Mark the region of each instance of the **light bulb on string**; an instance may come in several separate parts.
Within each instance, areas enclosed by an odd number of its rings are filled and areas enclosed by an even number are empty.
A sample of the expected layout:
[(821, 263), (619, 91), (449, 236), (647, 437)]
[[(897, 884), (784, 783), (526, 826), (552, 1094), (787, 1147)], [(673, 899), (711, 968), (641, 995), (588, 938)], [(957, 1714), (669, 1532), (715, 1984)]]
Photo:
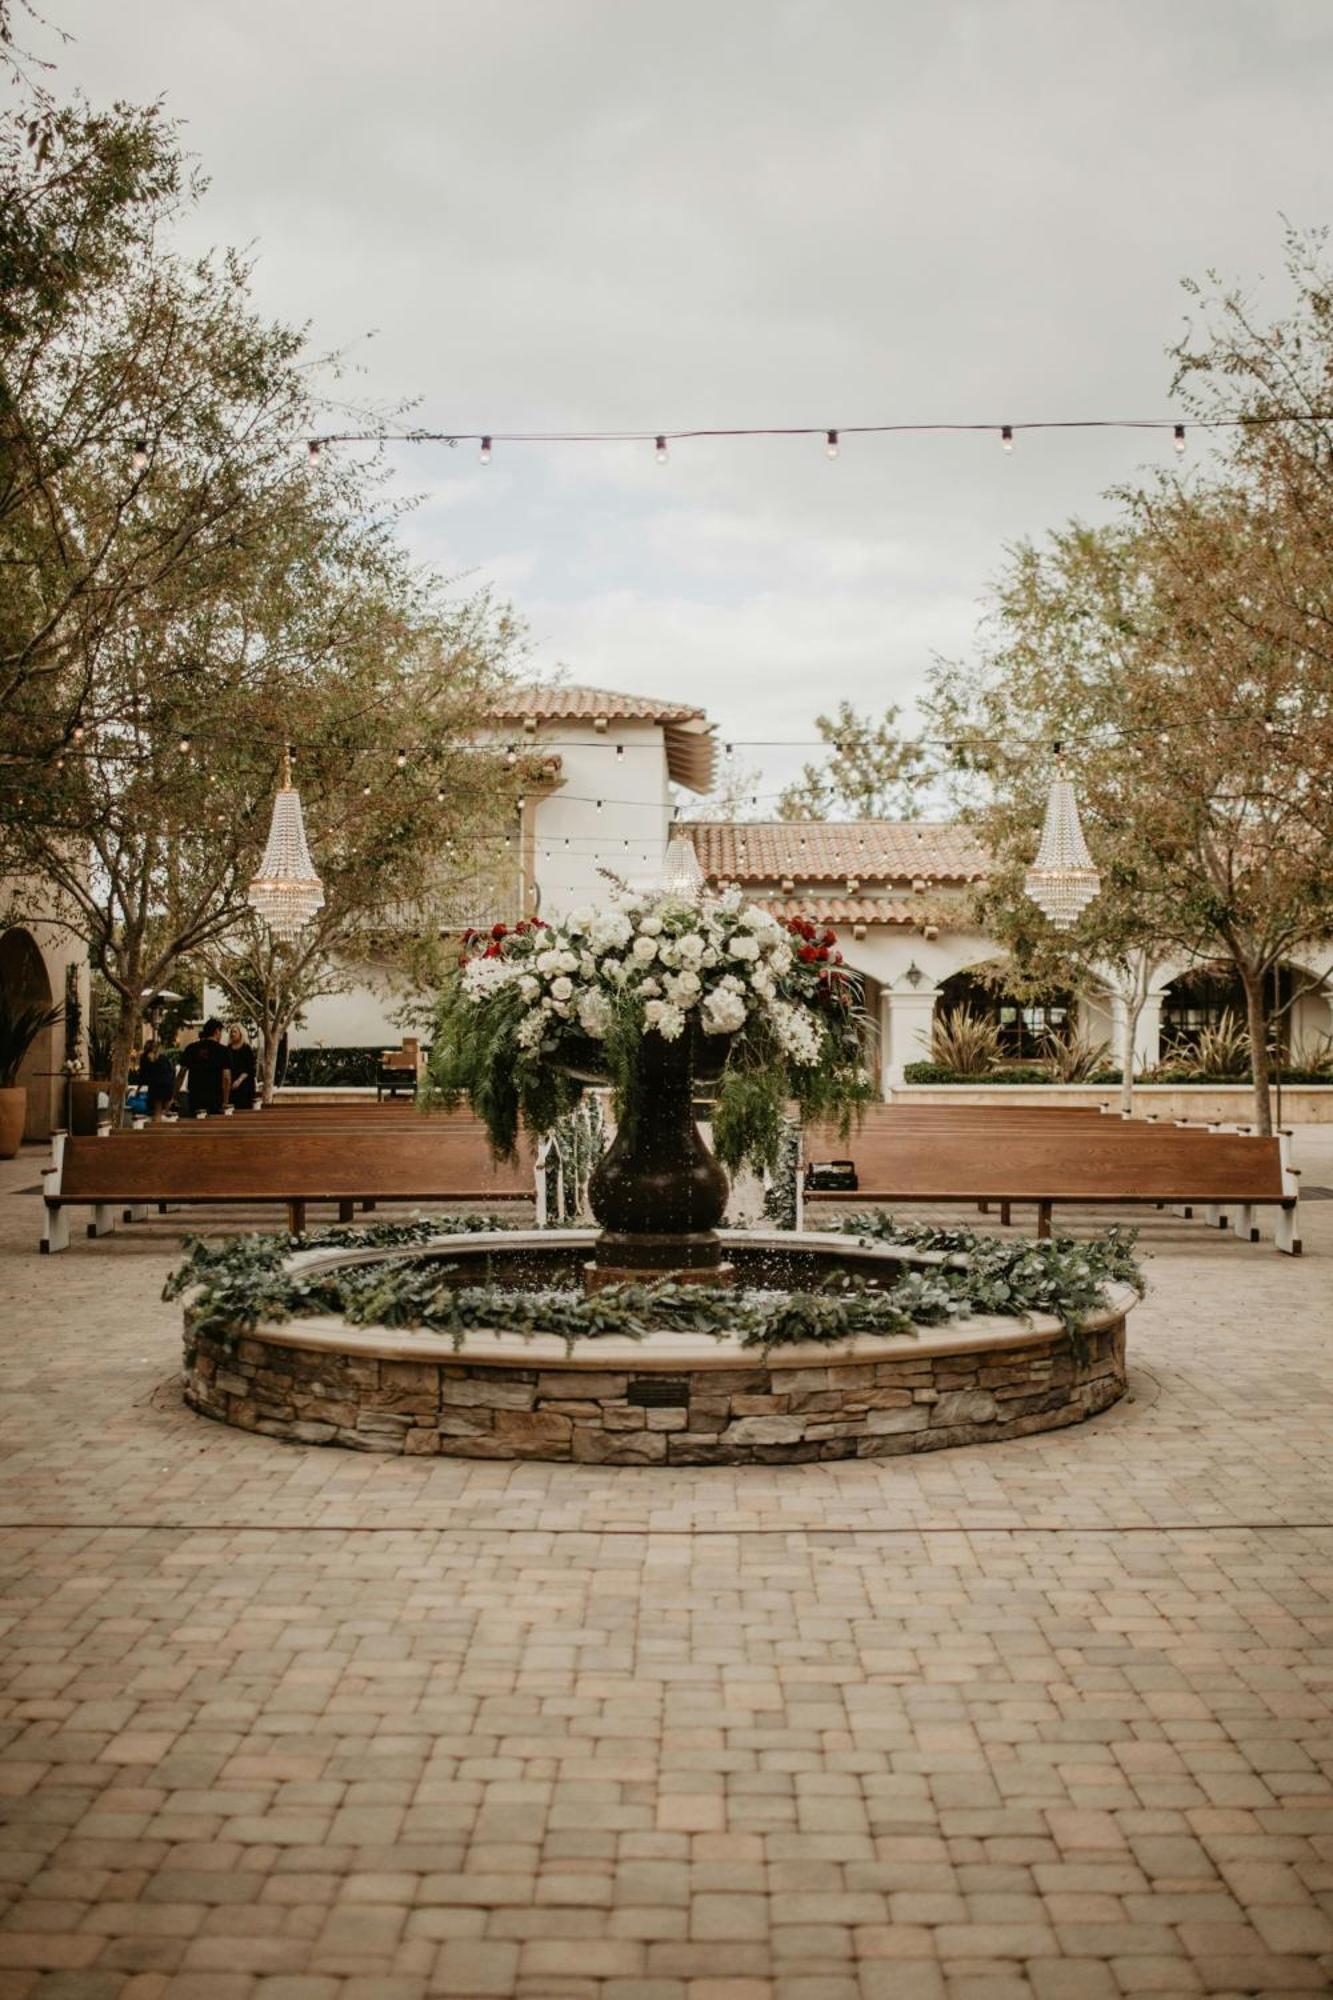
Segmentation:
[(479, 462), (483, 465), (488, 465), (492, 458), (492, 439), (490, 435), (484, 435), (481, 440), (479, 455)]
[(1001, 427), (1001, 440), (1002, 448), (1006, 454), (1012, 454), (1014, 447), (1014, 439), (1013, 426), (1006, 424)]
[(624, 744), (620, 743), (615, 746), (615, 754), (618, 761), (623, 761), (625, 750)]
[(603, 801), (599, 798), (595, 803), (596, 811), (600, 814), (603, 808)]
[(135, 475), (142, 475), (147, 469), (149, 461), (149, 446), (146, 438), (140, 437), (134, 441), (132, 453), (132, 467)]
[(512, 768), (518, 761), (516, 749), (512, 743), (506, 747), (505, 758), (506, 765)]
[(77, 745), (82, 744), (85, 736), (85, 725), (80, 721), (76, 721), (72, 730), (72, 741)]
[(832, 461), (839, 456), (840, 443), (838, 430), (831, 429), (826, 432), (826, 456)]
[(667, 463), (669, 455), (667, 443), (665, 435), (658, 434), (655, 439), (655, 455), (657, 463), (662, 464)]
[(406, 768), (408, 760), (408, 754), (406, 749), (401, 748), (397, 751), (395, 761), (396, 769), (401, 772)]
[(1174, 448), (1178, 456), (1183, 454), (1185, 450), (1186, 439), (1185, 426), (1181, 423), (1176, 423), (1173, 428), (1173, 438)]
[(192, 748), (192, 736), (188, 733), (183, 733), (180, 737), (178, 745), (179, 752), (183, 756), (189, 756)]
[(318, 461), (321, 450), (321, 440), (312, 437), (307, 444), (307, 453), (308, 463), (313, 466)]

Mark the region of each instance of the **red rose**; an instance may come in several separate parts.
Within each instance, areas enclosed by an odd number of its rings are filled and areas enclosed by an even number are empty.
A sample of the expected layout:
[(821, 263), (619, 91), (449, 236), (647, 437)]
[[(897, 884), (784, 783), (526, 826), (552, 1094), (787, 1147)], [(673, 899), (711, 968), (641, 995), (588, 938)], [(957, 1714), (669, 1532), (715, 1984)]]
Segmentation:
[(814, 947), (808, 944), (802, 946), (797, 954), (800, 962), (809, 963), (817, 962), (818, 954)]
[(826, 928), (824, 932), (822, 941), (825, 946), (833, 946), (836, 942), (836, 932), (831, 928)]
[(833, 964), (841, 965), (844, 962), (843, 955), (840, 950), (836, 950), (831, 955)]
[(507, 927), (502, 923), (496, 923), (492, 928), (490, 934), (492, 938), (497, 941), (505, 937), (507, 933)]
[(485, 959), (494, 959), (501, 956), (501, 950), (500, 945), (496, 940), (487, 945), (482, 955)]

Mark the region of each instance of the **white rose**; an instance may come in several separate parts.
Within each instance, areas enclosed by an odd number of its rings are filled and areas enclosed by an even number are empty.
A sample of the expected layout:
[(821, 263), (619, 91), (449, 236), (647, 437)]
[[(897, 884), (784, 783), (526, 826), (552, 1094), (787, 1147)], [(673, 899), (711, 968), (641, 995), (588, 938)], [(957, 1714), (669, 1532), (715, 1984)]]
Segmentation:
[(700, 962), (704, 967), (714, 967), (719, 961), (719, 953), (714, 947), (710, 946), (703, 950)]
[(550, 989), (552, 998), (559, 1002), (566, 1002), (572, 997), (574, 989), (572, 982), (568, 977), (560, 976), (553, 981)]
[(571, 973), (579, 969), (579, 958), (573, 951), (563, 950), (557, 954), (557, 969), (563, 973)]
[(581, 953), (578, 963), (579, 970), (585, 978), (592, 979), (596, 973), (596, 962), (590, 953)]
[(646, 1026), (650, 1028), (658, 1028), (667, 1004), (659, 999), (650, 999), (644, 1007), (644, 1018)]
[(605, 1038), (611, 1017), (611, 1005), (605, 995), (595, 989), (581, 994), (578, 1001), (577, 1010), (580, 1025), (589, 1036), (599, 1040)]
[(759, 942), (753, 935), (741, 933), (733, 937), (728, 948), (729, 956), (734, 959), (745, 961), (758, 959), (760, 949)]
[(790, 948), (785, 944), (779, 944), (769, 954), (769, 963), (775, 973), (780, 976), (784, 974), (790, 969), (792, 962), (792, 954)]
[(701, 961), (705, 950), (705, 942), (697, 932), (690, 932), (681, 936), (677, 942), (678, 955), (683, 962), (696, 965)]
[(540, 972), (549, 973), (558, 970), (558, 961), (560, 954), (555, 950), (549, 948), (537, 955), (535, 963)]
[(614, 958), (607, 958), (602, 961), (601, 969), (601, 976), (609, 980), (616, 985), (622, 984), (627, 976), (628, 969), (624, 961)]
[(650, 915), (643, 918), (639, 925), (640, 934), (644, 936), (655, 937), (660, 934), (663, 928), (662, 919), (655, 915)]
[(689, 1001), (697, 997), (701, 989), (701, 982), (696, 973), (686, 969), (679, 972), (670, 983), (673, 999)]
[(660, 994), (661, 989), (660, 985), (656, 978), (648, 977), (641, 981), (640, 990), (644, 996)]
[(536, 998), (540, 989), (539, 981), (530, 974), (523, 974), (518, 981), (520, 992), (523, 998), (530, 1001)]
[(653, 961), (657, 955), (658, 947), (655, 937), (641, 935), (635, 939), (632, 949), (633, 955), (641, 964), (647, 964)]
[(672, 1041), (679, 1038), (685, 1027), (685, 1016), (681, 1009), (671, 1004), (664, 1004), (657, 1025), (658, 1031), (665, 1040)]
[(706, 995), (701, 1007), (701, 1023), (708, 1034), (732, 1033), (744, 1025), (747, 1011), (744, 1000), (734, 992), (719, 989)]

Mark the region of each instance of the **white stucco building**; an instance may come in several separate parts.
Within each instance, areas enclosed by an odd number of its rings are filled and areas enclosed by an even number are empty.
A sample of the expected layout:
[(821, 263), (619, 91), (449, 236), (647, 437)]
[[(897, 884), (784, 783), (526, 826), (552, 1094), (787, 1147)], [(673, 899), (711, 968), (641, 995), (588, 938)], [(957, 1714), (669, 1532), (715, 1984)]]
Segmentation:
[[(1109, 997), (1052, 994), (1043, 1005), (1023, 1005), (968, 976), (1003, 953), (970, 916), (971, 891), (986, 874), (987, 858), (966, 827), (936, 822), (750, 823), (682, 820), (712, 886), (735, 882), (779, 915), (805, 915), (835, 927), (847, 962), (865, 977), (867, 1004), (878, 1026), (880, 1082), (887, 1091), (902, 1083), (905, 1065), (928, 1058), (935, 1009), (963, 1005), (993, 1013), (1011, 1056), (1037, 1058), (1042, 1028), (1071, 1020), (1118, 1053), (1118, 1004)], [(715, 748), (708, 716), (697, 707), (594, 687), (537, 685), (510, 690), (492, 716), (493, 740), (534, 773), (496, 885), (494, 869), (481, 906), (457, 911), (458, 926), (539, 913), (553, 918), (611, 893), (604, 870), (642, 887), (659, 880), (676, 809), (712, 788)], [(403, 995), (388, 976), (367, 965), (351, 968), (351, 989), (312, 1004), (291, 1045), (354, 1048), (394, 1045), (400, 1037)], [(1228, 979), (1174, 959), (1158, 967), (1135, 1034), (1139, 1066), (1157, 1061), (1163, 1030), (1175, 1035), (1242, 1003)], [(1333, 1014), (1322, 992), (1300, 999), (1293, 1013), (1292, 1043), (1309, 1046), (1333, 1028)], [(1300, 954), (1300, 966), (1319, 974), (1333, 959), (1326, 950)]]

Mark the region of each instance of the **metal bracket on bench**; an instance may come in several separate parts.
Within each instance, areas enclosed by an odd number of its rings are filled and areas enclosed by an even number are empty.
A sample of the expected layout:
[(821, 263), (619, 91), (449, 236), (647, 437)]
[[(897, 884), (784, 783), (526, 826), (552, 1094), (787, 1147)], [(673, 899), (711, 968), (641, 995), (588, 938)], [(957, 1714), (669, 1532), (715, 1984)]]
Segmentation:
[(1291, 1160), (1291, 1134), (1283, 1131), (1278, 1137), (1284, 1204), (1276, 1214), (1275, 1247), (1284, 1254), (1299, 1255), (1303, 1252), (1299, 1232), (1299, 1170), (1295, 1169)]
[(44, 1183), (44, 1201), (42, 1231), (39, 1247), (42, 1254), (52, 1254), (68, 1249), (69, 1229), (67, 1212), (59, 1204), (67, 1133), (57, 1130), (52, 1135), (52, 1164), (42, 1170)]

